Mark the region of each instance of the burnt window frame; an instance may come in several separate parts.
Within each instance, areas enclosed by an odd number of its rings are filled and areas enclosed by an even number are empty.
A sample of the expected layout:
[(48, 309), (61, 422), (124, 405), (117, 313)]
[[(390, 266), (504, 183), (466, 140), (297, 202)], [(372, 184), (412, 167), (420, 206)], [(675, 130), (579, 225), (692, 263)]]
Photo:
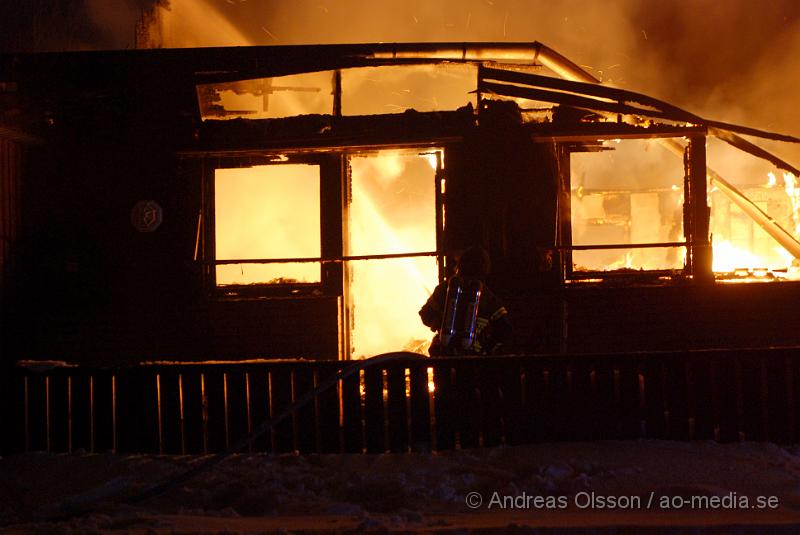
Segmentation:
[[(622, 136), (618, 133), (593, 133), (588, 137), (581, 135), (548, 136), (537, 141), (553, 142), (558, 162), (558, 225), (555, 248), (560, 257), (560, 277), (563, 284), (604, 281), (621, 278), (639, 280), (692, 277), (701, 280), (713, 279), (710, 262), (710, 246), (708, 228), (708, 197), (706, 189), (706, 160), (705, 147), (707, 131), (704, 127), (674, 127), (674, 130), (642, 135)], [(683, 209), (684, 237), (682, 241), (647, 244), (573, 245), (572, 239), (571, 174), (571, 153), (576, 152), (587, 152), (586, 146), (620, 138), (636, 140), (663, 138), (685, 138), (690, 143), (684, 150), (684, 204)], [(645, 247), (684, 247), (686, 256), (683, 268), (673, 269), (626, 269), (606, 271), (574, 269), (573, 250), (595, 250), (615, 248), (636, 249)], [(689, 146), (694, 146), (695, 157), (691, 156)], [(691, 165), (694, 158), (696, 165)]]
[[(315, 148), (298, 148), (255, 151), (250, 154), (224, 152), (202, 155), (200, 184), (201, 194), (195, 250), (195, 258), (202, 264), (202, 279), (206, 294), (214, 298), (253, 299), (263, 298), (337, 296), (343, 297), (345, 293), (343, 272), (345, 261), (387, 258), (400, 258), (420, 256), (433, 256), (437, 259), (439, 282), (444, 279), (446, 255), (443, 249), (444, 235), (444, 207), (443, 185), (446, 179), (444, 168), (444, 154), (447, 149), (446, 143), (432, 142), (352, 147), (343, 146), (330, 150)], [(244, 168), (261, 165), (276, 165), (302, 164), (319, 166), (320, 172), (320, 257), (302, 261), (320, 263), (320, 282), (264, 283), (219, 286), (216, 281), (216, 267), (219, 262), (248, 264), (247, 259), (237, 262), (216, 260), (215, 174), (217, 169)], [(387, 149), (436, 154), (437, 166), (435, 175), (436, 251), (345, 256), (345, 240), (350, 190), (349, 163), (351, 157)], [(288, 263), (283, 259), (277, 259), (266, 263)]]

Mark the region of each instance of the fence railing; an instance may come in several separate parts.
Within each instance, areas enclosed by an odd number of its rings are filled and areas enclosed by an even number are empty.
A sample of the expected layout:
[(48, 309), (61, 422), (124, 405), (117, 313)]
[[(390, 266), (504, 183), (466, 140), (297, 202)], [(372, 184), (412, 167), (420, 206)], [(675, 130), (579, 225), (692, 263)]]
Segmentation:
[[(318, 394), (250, 446), (255, 452), (400, 452), (518, 444), (549, 441), (650, 438), (684, 440), (710, 439), (720, 441), (752, 440), (785, 443), (800, 440), (797, 399), (800, 380), (800, 348), (593, 355), (527, 355), (488, 357), (404, 358), (370, 367), (334, 383), (333, 387)], [(109, 369), (68, 367), (37, 371), (20, 368), (12, 375), (5, 408), (4, 453), (37, 450), (70, 452), (78, 450), (176, 454), (224, 451), (350, 363), (346, 362), (271, 361), (260, 363), (149, 365)]]

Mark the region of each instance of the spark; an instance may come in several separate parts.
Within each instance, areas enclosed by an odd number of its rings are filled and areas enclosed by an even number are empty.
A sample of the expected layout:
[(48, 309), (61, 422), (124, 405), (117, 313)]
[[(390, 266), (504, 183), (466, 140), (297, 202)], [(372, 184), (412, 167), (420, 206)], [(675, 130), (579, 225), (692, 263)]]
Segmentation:
[(276, 41), (278, 40), (276, 36), (265, 27), (263, 26), (260, 28), (270, 37), (274, 40)]
[(508, 11), (506, 11), (505, 14), (503, 25), (503, 36), (506, 37), (506, 29), (508, 18)]
[(644, 37), (645, 40), (648, 40), (647, 34), (645, 30), (643, 29), (642, 28), (642, 33)]
[(467, 29), (469, 29), (471, 21), (471, 12), (469, 12), (467, 17), (466, 28)]

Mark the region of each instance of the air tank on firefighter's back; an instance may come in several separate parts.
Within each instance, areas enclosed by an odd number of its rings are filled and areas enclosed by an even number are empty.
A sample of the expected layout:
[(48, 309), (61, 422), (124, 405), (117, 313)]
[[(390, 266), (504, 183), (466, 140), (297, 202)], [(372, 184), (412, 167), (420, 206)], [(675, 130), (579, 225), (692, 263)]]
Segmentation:
[(461, 354), (472, 346), (475, 339), (478, 311), (481, 295), (483, 291), (483, 283), (479, 279), (454, 276), (449, 280), (445, 308), (440, 334), (441, 345), (448, 354)]

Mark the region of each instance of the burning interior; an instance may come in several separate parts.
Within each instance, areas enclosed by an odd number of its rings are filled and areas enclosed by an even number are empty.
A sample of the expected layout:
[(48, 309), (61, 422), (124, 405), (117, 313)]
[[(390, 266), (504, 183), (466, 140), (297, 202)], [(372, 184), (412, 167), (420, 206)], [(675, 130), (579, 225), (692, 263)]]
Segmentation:
[[(117, 57), (75, 53), (54, 60), (46, 55), (4, 57), (5, 120), (30, 133), (29, 154), (48, 156), (43, 164), (30, 157), (21, 174), (28, 185), (14, 242), (25, 245), (11, 277), (26, 289), (23, 271), (48, 282), (33, 292), (46, 302), (56, 288), (67, 289), (59, 306), (45, 311), (23, 304), (34, 330), (49, 333), (27, 351), (34, 354), (57, 353), (71, 334), (107, 324), (111, 348), (125, 326), (159, 333), (130, 353), (161, 358), (300, 356), (315, 358), (359, 358), (396, 350), (425, 351), (429, 337), (416, 312), (438, 282), (447, 277), (461, 249), (482, 244), (493, 256), (492, 284), (507, 301), (517, 324), (518, 351), (585, 350), (599, 342), (582, 338), (600, 306), (667, 308), (677, 318), (686, 303), (731, 281), (790, 281), (798, 277), (800, 198), (796, 168), (740, 136), (796, 143), (796, 138), (705, 119), (645, 95), (604, 86), (579, 67), (540, 43), (504, 44), (337, 45), (333, 46), (143, 51)], [(164, 205), (164, 225), (145, 233), (113, 223), (105, 235), (91, 225), (108, 216), (111, 221), (141, 198)], [(718, 145), (765, 164), (764, 175), (723, 176), (712, 170)], [(103, 208), (89, 213), (60, 204), (55, 211), (45, 198), (54, 192), (76, 200), (89, 192), (87, 200)], [(608, 334), (604, 344), (636, 348), (665, 343), (664, 336), (624, 342)], [(688, 341), (670, 337), (668, 345), (714, 346), (723, 337), (713, 333)], [(68, 181), (56, 181), (58, 165), (70, 160), (80, 146), (84, 160), (70, 166)], [(141, 304), (166, 291), (171, 304), (157, 311)], [(122, 176), (110, 190), (97, 189), (97, 184), (111, 172)], [(673, 292), (670, 304), (641, 292), (666, 290)], [(65, 71), (86, 75), (81, 85), (66, 85)], [(66, 319), (77, 305), (85, 313), (77, 326)], [(46, 267), (36, 259), (45, 248), (57, 261)], [(138, 90), (126, 95), (126, 76), (136, 79)], [(159, 94), (165, 70), (173, 91)], [(55, 242), (45, 229), (57, 227), (63, 236)], [(116, 66), (95, 71), (97, 60)], [(87, 355), (86, 347), (66, 350)]]

